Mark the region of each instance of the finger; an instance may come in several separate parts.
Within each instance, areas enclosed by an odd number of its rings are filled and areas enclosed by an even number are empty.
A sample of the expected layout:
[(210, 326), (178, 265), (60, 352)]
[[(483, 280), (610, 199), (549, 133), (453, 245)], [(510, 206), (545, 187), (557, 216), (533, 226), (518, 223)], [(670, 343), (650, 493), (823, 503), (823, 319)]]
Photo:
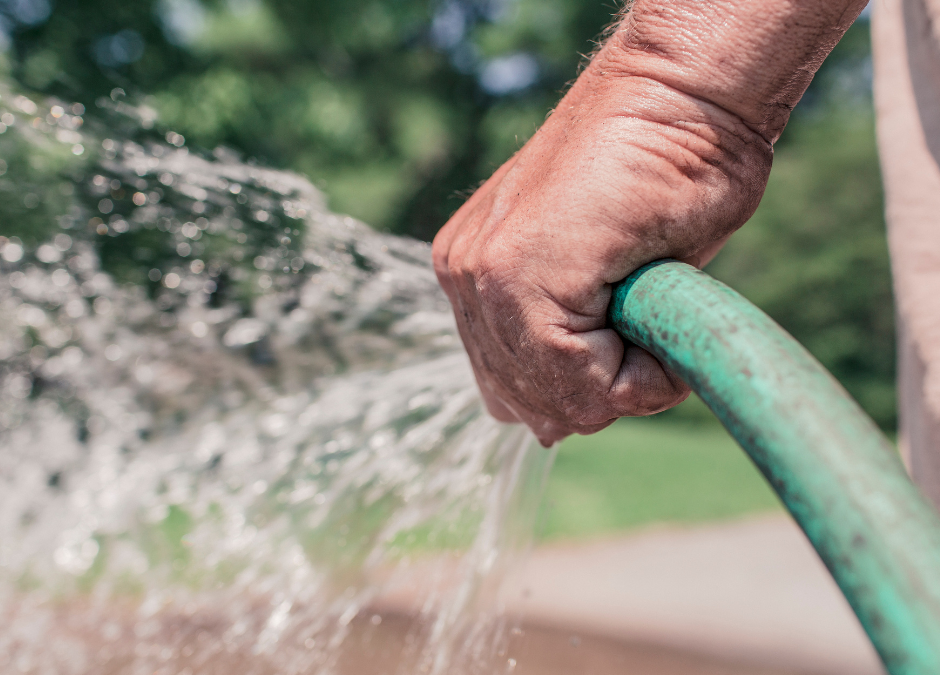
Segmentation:
[(571, 424), (566, 424), (550, 418), (536, 414), (529, 415), (523, 415), (523, 420), (533, 432), (544, 447), (549, 447), (573, 434), (588, 435), (595, 433), (611, 425), (617, 418), (611, 419), (603, 423), (591, 425)]
[(605, 425), (620, 416), (608, 400), (609, 391), (619, 376), (624, 356), (624, 342), (612, 329), (603, 329), (581, 332), (574, 332), (555, 329), (550, 343), (557, 353), (544, 353), (540, 358), (552, 364), (552, 382), (543, 381), (540, 388), (554, 399), (560, 417), (573, 432), (601, 424)]
[(676, 374), (661, 363), (650, 353), (633, 344), (627, 344), (624, 352), (623, 363), (608, 396), (608, 401), (612, 409), (620, 416), (640, 416), (653, 414), (675, 406), (685, 400), (690, 393), (690, 389)]
[(580, 433), (605, 426), (618, 417), (649, 415), (676, 405), (688, 396), (688, 388), (673, 372), (666, 368), (653, 356), (641, 348), (623, 341), (617, 333), (609, 328), (579, 333), (556, 334), (551, 341), (558, 353), (541, 354), (542, 360), (552, 364), (552, 381), (542, 381), (540, 389), (553, 398), (560, 413), (558, 419), (569, 433)]
[(558, 420), (532, 410), (515, 395), (509, 391), (494, 377), (481, 368), (476, 359), (472, 360), (474, 374), (482, 397), (490, 414), (500, 422), (509, 423), (525, 423), (544, 447), (549, 447), (572, 433), (589, 434), (601, 430), (614, 421), (613, 419), (592, 426), (566, 424)]
[[(572, 433), (592, 433), (606, 426), (609, 422), (587, 432), (581, 427), (575, 428), (564, 425), (553, 419), (529, 410), (501, 386), (498, 381), (492, 381), (473, 367), (479, 390), (486, 406), (488, 413), (500, 422), (514, 424), (523, 423), (534, 433), (543, 447), (550, 447)], [(502, 392), (502, 397), (498, 392)]]
[(490, 415), (499, 421), (505, 423), (519, 423), (523, 421), (504, 400), (498, 395), (494, 389), (474, 363), (473, 368), (474, 375), (482, 398)]
[(506, 423), (521, 423), (521, 419), (496, 391), (482, 365), (484, 361), (480, 353), (480, 347), (471, 334), (471, 329), (469, 323), (469, 310), (465, 316), (463, 305), (459, 296), (455, 295), (451, 300), (459, 335), (469, 358), (469, 359), (477, 386), (489, 414), (499, 421)]

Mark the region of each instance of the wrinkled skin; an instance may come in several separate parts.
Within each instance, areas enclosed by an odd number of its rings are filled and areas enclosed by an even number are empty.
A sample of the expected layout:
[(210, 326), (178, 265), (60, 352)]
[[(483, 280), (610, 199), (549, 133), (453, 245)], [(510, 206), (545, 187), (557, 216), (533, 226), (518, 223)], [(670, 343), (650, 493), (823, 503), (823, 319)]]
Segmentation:
[(772, 146), (819, 64), (864, 5), (854, 1), (821, 6), (807, 0), (750, 2), (742, 0), (719, 2), (638, 0), (615, 34), (598, 53), (539, 131), (462, 206), (435, 238), (433, 250), (436, 273), (453, 306), (460, 332), (489, 411), (499, 420), (526, 423), (546, 446), (572, 433), (594, 433), (619, 417), (652, 414), (682, 402), (689, 387), (647, 352), (622, 340), (605, 322), (612, 285), (647, 262), (671, 256), (701, 266), (713, 257), (725, 240), (753, 214), (762, 195), (771, 168)]

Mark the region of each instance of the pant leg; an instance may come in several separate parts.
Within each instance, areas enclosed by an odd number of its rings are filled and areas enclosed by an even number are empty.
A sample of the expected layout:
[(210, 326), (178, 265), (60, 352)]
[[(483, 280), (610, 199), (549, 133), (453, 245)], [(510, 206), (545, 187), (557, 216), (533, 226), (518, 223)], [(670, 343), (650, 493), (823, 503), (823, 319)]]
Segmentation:
[(873, 0), (873, 44), (878, 141), (887, 202), (888, 239), (892, 260), (898, 322), (898, 372), (901, 450), (913, 478), (940, 508), (940, 0)]

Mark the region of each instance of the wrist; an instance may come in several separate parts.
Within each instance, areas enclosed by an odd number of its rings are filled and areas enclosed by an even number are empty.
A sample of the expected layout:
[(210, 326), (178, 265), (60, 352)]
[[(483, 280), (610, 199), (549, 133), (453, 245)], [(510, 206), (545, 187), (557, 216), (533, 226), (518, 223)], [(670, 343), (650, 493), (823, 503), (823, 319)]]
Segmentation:
[(698, 0), (637, 0), (597, 56), (605, 73), (622, 77), (646, 77), (719, 107), (736, 116), (772, 144), (779, 137), (793, 108), (802, 96), (819, 66), (866, 4), (866, 0), (840, 0), (822, 3), (811, 0), (721, 0), (705, 3)]

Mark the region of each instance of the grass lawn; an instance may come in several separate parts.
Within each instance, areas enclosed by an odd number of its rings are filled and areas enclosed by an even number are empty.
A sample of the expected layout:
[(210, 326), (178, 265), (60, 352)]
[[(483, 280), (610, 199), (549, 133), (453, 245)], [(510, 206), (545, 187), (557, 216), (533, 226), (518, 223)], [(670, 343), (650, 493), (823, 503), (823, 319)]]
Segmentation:
[(660, 522), (695, 523), (783, 509), (778, 500), (749, 459), (713, 417), (703, 413), (701, 402), (693, 400), (681, 406), (687, 411), (648, 418), (623, 419), (601, 432), (590, 437), (574, 436), (563, 442), (548, 482), (539, 530), (542, 539), (585, 537), (620, 531)]

